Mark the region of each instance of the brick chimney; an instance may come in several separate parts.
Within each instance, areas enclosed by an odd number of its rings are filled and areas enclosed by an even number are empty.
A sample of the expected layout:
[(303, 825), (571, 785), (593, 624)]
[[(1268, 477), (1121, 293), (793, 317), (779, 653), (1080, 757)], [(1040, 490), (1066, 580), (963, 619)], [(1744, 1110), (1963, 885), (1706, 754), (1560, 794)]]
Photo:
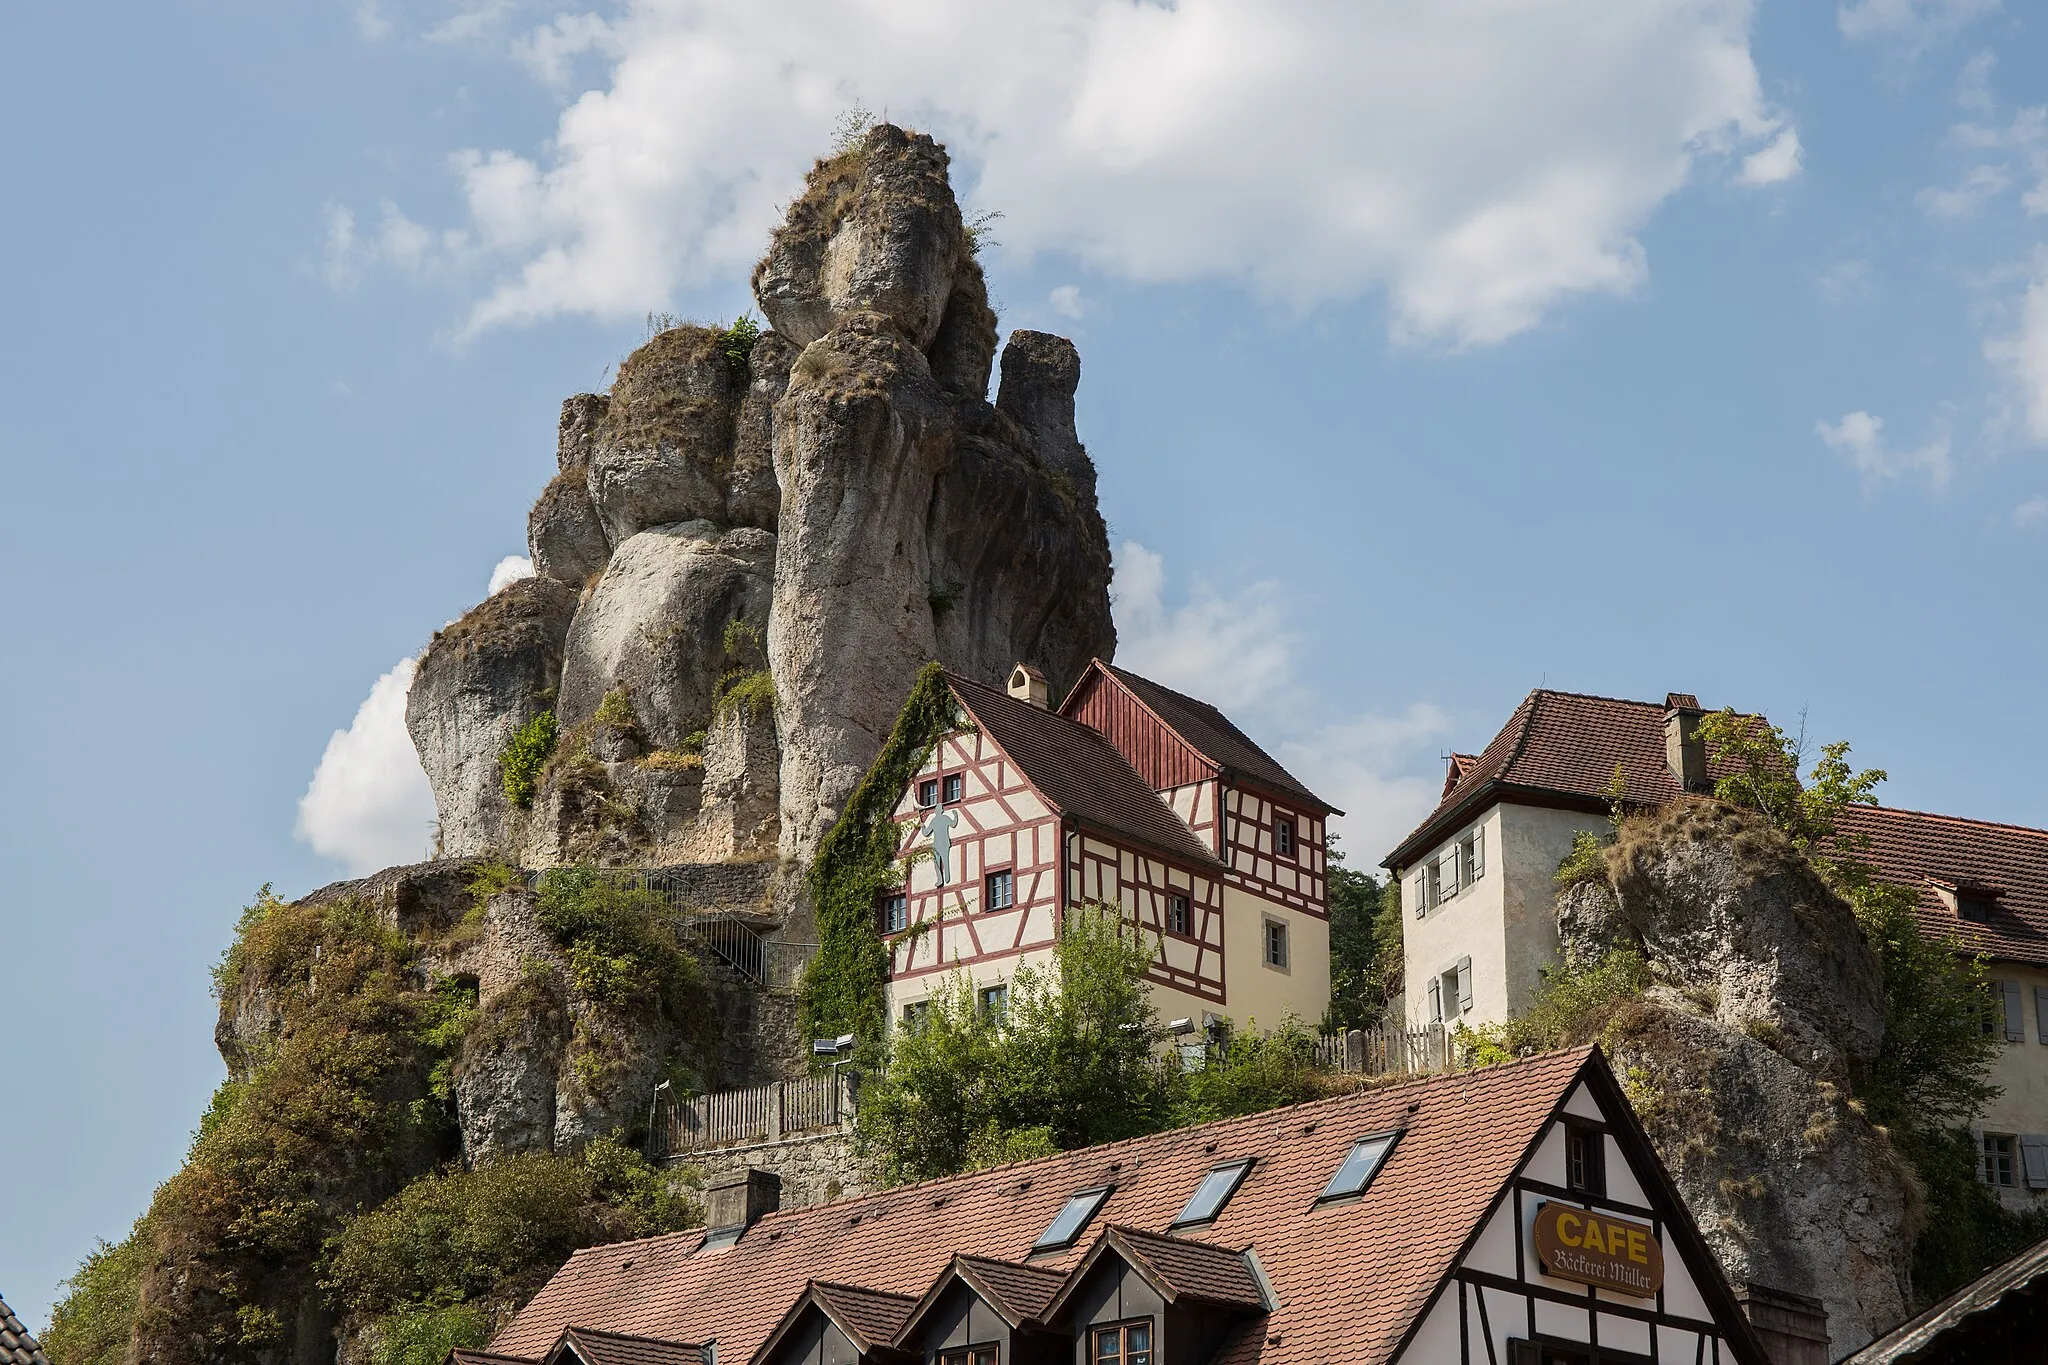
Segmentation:
[(1049, 688), (1045, 675), (1029, 665), (1021, 662), (1014, 666), (1008, 680), (1007, 689), (1011, 697), (1041, 709), (1049, 708)]
[(705, 1207), (708, 1243), (729, 1243), (735, 1241), (763, 1215), (779, 1211), (781, 1178), (771, 1170), (749, 1167), (715, 1177), (705, 1188)]
[(1750, 1281), (1735, 1288), (1736, 1297), (1770, 1365), (1828, 1365), (1831, 1358), (1826, 1310), (1822, 1301)]
[(1711, 789), (1704, 743), (1697, 736), (1697, 728), (1703, 710), (1693, 694), (1668, 693), (1665, 702), (1664, 728), (1667, 765), (1682, 789), (1688, 791), (1705, 791)]

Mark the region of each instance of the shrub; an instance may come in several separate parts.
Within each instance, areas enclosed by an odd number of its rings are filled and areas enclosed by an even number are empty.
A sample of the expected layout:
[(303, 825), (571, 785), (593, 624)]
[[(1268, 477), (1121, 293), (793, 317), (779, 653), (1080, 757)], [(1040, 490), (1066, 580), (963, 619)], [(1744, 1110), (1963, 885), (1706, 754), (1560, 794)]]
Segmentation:
[(539, 774), (555, 747), (557, 739), (557, 721), (553, 710), (544, 710), (513, 732), (500, 751), (499, 762), (504, 793), (509, 803), (518, 808), (530, 807), (536, 793)]
[(1313, 1058), (1314, 1041), (1298, 1020), (1291, 1018), (1270, 1035), (1259, 1035), (1254, 1029), (1236, 1030), (1206, 1065), (1187, 1075), (1176, 1108), (1176, 1123), (1191, 1124), (1247, 1114), (1315, 1098), (1323, 1093)]
[(585, 867), (552, 868), (541, 880), (537, 903), (537, 920), (567, 957), (572, 980), (579, 991), (594, 1001), (619, 1006), (650, 1002), (664, 1006), (674, 1018), (680, 1018), (697, 976), (695, 963), (679, 945), (670, 908), (658, 892), (635, 886), (618, 874)]
[(761, 719), (773, 714), (777, 701), (774, 679), (768, 670), (762, 669), (729, 677), (721, 689), (715, 708), (716, 714), (721, 717), (736, 709), (743, 711), (751, 717)]
[(480, 1348), (488, 1342), (493, 1330), (493, 1314), (483, 1305), (465, 1303), (403, 1310), (385, 1316), (376, 1326), (375, 1344), (370, 1354), (371, 1365), (442, 1365), (451, 1350)]
[(1618, 949), (1597, 960), (1572, 962), (1544, 970), (1528, 1011), (1514, 1019), (1474, 1029), (1459, 1025), (1457, 1038), (1465, 1066), (1482, 1066), (1598, 1040), (1625, 1005), (1640, 999), (1651, 978), (1643, 955), (1632, 949)]
[[(1378, 1022), (1387, 996), (1384, 957), (1387, 947), (1377, 926), (1384, 900), (1382, 887), (1373, 875), (1346, 867), (1335, 835), (1330, 835), (1327, 878), (1331, 972), (1331, 1000), (1322, 1023), (1326, 1031), (1371, 1027)], [(1396, 904), (1394, 949), (1398, 957), (1400, 923)]]
[(736, 376), (744, 379), (748, 372), (750, 355), (762, 332), (758, 322), (748, 313), (743, 313), (722, 333), (721, 348)]
[(1561, 892), (1583, 884), (1607, 882), (1607, 851), (1614, 840), (1589, 830), (1574, 831), (1570, 850), (1560, 862), (1555, 874), (1555, 884)]
[(63, 1282), (64, 1296), (51, 1309), (50, 1322), (40, 1341), (54, 1365), (122, 1365), (130, 1339), (142, 1278), (156, 1248), (147, 1217), (138, 1221), (126, 1239), (115, 1245), (101, 1240), (69, 1279)]

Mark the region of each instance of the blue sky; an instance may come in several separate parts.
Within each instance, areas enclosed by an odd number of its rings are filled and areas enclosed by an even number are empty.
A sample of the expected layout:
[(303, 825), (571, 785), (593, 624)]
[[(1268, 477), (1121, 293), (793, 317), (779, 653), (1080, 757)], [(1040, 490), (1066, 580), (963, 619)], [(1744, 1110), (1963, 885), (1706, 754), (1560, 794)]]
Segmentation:
[[(83, 1), (0, 16), (0, 110), (10, 131), (0, 369), (12, 755), (0, 780), (0, 1068), (20, 1113), (0, 1130), (0, 1292), (34, 1325), (96, 1236), (119, 1237), (178, 1159), (219, 1068), (206, 973), (258, 885), (292, 894), (426, 843), (418, 787), (392, 725), (407, 659), (523, 548), (524, 511), (549, 474), (559, 400), (602, 384), (656, 310), (729, 319), (779, 204), (850, 105), (885, 111), (947, 140), (969, 208), (1002, 212), (987, 262), (1004, 321), (1073, 335), (1085, 359), (1079, 416), (1117, 543), (1124, 662), (1215, 698), (1352, 814), (1348, 847), (1371, 863), (1430, 799), (1445, 749), (1478, 747), (1534, 685), (1649, 698), (1682, 689), (1852, 741), (1897, 803), (2048, 826), (2040, 595), (2048, 546), (2048, 43), (2029, 9), (1988, 0), (1401, 5), (1053, 0), (1035, 6), (638, 0), (585, 12), (518, 0), (213, 1), (149, 6)], [(326, 753), (326, 798), (300, 810)]]

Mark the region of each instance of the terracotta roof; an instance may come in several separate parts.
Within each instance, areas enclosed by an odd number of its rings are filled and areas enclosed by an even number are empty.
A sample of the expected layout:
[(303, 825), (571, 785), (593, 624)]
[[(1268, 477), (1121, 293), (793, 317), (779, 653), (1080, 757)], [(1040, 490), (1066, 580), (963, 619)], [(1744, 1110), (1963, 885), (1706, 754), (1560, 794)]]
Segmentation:
[(1114, 1247), (1158, 1288), (1169, 1303), (1185, 1297), (1235, 1307), (1256, 1310), (1267, 1308), (1266, 1297), (1242, 1252), (1190, 1238), (1112, 1225), (1103, 1244)]
[(39, 1344), (4, 1301), (0, 1299), (0, 1365), (51, 1365)]
[[(1448, 824), (1463, 821), (1507, 791), (1531, 794), (1570, 808), (1605, 810), (1617, 762), (1623, 768), (1629, 804), (1658, 807), (1684, 793), (1666, 757), (1664, 730), (1667, 705), (1539, 689), (1529, 693), (1481, 755), (1454, 757), (1439, 805), (1387, 858), (1383, 866), (1400, 868), (1441, 841)], [(1699, 709), (1691, 694), (1671, 694), (1665, 700), (1684, 709)], [(1709, 772), (1719, 774), (1710, 757)]]
[(1200, 867), (1221, 867), (1216, 858), (1114, 747), (1096, 731), (1051, 711), (1012, 698), (1004, 691), (949, 673), (948, 683), (982, 729), (1014, 760), (1042, 796), (1060, 812)]
[(1289, 796), (1324, 812), (1342, 814), (1317, 796), (1211, 704), (1166, 687), (1127, 670), (1103, 662), (1103, 669), (1126, 687), (1192, 747), (1216, 765), (1255, 784)]
[[(1875, 865), (1883, 879), (1916, 891), (1922, 928), (1938, 936), (1954, 934), (1965, 947), (1995, 959), (2048, 966), (2048, 831), (1888, 807), (1853, 807), (1837, 822), (1840, 833), (1856, 840), (1859, 846), (1844, 851)], [(1989, 901), (1988, 914), (1983, 923), (1963, 919), (1942, 899), (1937, 883)]]
[[(1131, 1241), (1152, 1232), (1145, 1255), (1177, 1282), (1232, 1293), (1216, 1257), (1160, 1251), (1162, 1235), (1211, 1166), (1237, 1157), (1261, 1158), (1213, 1223), (1171, 1241), (1208, 1243), (1229, 1257), (1252, 1246), (1278, 1302), (1261, 1333), (1227, 1348), (1218, 1365), (1287, 1365), (1340, 1359), (1362, 1365), (1387, 1362), (1576, 1079), (1588, 1068), (1606, 1071), (1597, 1054), (1581, 1049), (1188, 1128), (766, 1216), (729, 1249), (698, 1256), (701, 1231), (579, 1251), (501, 1332), (491, 1349), (511, 1355), (538, 1356), (568, 1323), (682, 1340), (716, 1340), (724, 1360), (747, 1360), (812, 1283), (823, 1278), (902, 1295), (922, 1294), (959, 1254), (1018, 1261), (1075, 1190), (1111, 1181), (1116, 1186), (1097, 1220)], [(1317, 1196), (1358, 1137), (1397, 1128), (1406, 1130), (1362, 1198), (1316, 1207)], [(1065, 1273), (1111, 1233), (1101, 1231), (1032, 1264)]]
[(1037, 1319), (1058, 1292), (1064, 1278), (1061, 1272), (1046, 1268), (975, 1256), (955, 1257), (955, 1267), (992, 1306), (1014, 1323)]
[(830, 1282), (814, 1282), (811, 1287), (814, 1295), (863, 1349), (892, 1341), (917, 1301), (913, 1296)]
[[(1921, 1359), (1952, 1359), (1954, 1352), (1972, 1344), (1968, 1335), (1976, 1315), (1998, 1309), (2010, 1295), (2036, 1293), (2048, 1286), (2048, 1240), (2043, 1240), (1883, 1335), (1842, 1361), (1840, 1365), (1899, 1365)], [(1946, 1343), (1943, 1338), (1953, 1332), (1963, 1339)], [(1993, 1319), (1994, 1330), (2001, 1326)]]
[(589, 1365), (704, 1365), (702, 1346), (571, 1324), (565, 1328), (556, 1346), (547, 1353), (550, 1358), (558, 1357), (567, 1347)]
[(487, 1351), (456, 1348), (449, 1353), (449, 1359), (456, 1365), (533, 1365), (533, 1362), (524, 1358), (502, 1355)]

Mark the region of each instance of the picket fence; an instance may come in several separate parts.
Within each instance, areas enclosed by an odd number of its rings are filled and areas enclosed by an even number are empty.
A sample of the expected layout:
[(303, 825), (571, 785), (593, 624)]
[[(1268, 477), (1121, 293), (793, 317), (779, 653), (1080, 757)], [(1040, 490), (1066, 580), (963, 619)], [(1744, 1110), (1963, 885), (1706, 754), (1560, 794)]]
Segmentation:
[(657, 1093), (650, 1127), (649, 1158), (660, 1160), (692, 1152), (765, 1142), (842, 1127), (852, 1119), (858, 1084), (850, 1069), (837, 1067), (824, 1074), (673, 1101), (665, 1090)]

